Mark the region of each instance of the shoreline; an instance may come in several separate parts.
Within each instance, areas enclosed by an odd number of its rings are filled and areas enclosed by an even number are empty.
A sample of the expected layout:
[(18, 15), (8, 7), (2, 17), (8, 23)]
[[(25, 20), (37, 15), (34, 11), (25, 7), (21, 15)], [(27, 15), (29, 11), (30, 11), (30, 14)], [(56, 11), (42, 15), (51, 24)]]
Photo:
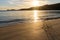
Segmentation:
[[(20, 23), (20, 24), (23, 24), (23, 23), (33, 23), (34, 22), (34, 20), (27, 21), (27, 20), (26, 21), (20, 21), (20, 19), (16, 19), (16, 20), (10, 20), (10, 21), (1, 21), (1, 22), (5, 22), (0, 25), (0, 29), (1, 27), (7, 26), (12, 24), (19, 24)], [(51, 20), (50, 21), (53, 21), (53, 20), (59, 20), (60, 19), (60, 17), (56, 17), (56, 18), (41, 18), (41, 19), (37, 19), (37, 21), (39, 21), (42, 20), (42, 22)], [(44, 21), (43, 21), (44, 20)]]

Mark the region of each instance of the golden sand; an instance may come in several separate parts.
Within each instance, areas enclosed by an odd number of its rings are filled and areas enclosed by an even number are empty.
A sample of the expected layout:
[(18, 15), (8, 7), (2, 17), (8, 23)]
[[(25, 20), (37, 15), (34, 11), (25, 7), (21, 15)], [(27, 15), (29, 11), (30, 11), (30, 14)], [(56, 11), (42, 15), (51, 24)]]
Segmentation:
[(43, 22), (30, 23), (21, 23), (13, 24), (3, 27), (0, 28), (0, 40), (49, 40), (45, 31), (44, 30), (43, 28), (42, 30), (43, 24), (43, 23), (47, 25), (44, 26), (48, 25), (48, 26), (53, 28), (50, 30), (55, 30), (52, 32), (50, 32), (54, 34), (53, 37), (56, 36), (55, 39), (60, 40), (60, 19), (56, 19), (56, 20), (49, 21), (45, 21), (42, 23)]

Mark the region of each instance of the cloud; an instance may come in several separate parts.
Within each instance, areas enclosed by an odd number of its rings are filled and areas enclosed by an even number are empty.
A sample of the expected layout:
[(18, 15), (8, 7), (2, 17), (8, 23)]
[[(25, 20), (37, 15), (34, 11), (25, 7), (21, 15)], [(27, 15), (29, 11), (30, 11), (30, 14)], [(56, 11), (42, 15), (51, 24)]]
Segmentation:
[(32, 0), (8, 0), (8, 3), (11, 5), (15, 5), (17, 7), (21, 7), (19, 6), (24, 7), (25, 7), (29, 6)]
[[(30, 2), (29, 3), (35, 0), (8, 0), (8, 3), (11, 4), (17, 4), (26, 3)], [(37, 0), (40, 1), (48, 1), (46, 0)]]
[[(9, 4), (14, 6), (15, 4), (15, 7), (20, 7), (21, 8), (28, 7), (32, 7), (32, 2), (35, 0), (8, 0), (8, 2)], [(39, 4), (47, 4), (49, 2), (46, 0), (37, 0), (41, 3)]]
[(21, 0), (8, 0), (8, 3), (11, 4), (19, 4), (24, 1)]

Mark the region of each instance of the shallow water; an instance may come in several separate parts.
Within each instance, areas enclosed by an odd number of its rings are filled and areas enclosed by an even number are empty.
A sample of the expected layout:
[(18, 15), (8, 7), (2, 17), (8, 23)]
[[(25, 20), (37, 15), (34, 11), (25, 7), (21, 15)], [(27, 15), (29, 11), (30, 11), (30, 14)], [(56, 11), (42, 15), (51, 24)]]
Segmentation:
[(14, 23), (19, 22), (37, 22), (35, 21), (39, 22), (41, 19), (50, 18), (60, 17), (60, 11), (58, 10), (42, 10), (44, 11), (40, 10), (42, 11), (32, 10), (34, 11), (0, 11), (0, 25), (8, 24), (14, 22)]

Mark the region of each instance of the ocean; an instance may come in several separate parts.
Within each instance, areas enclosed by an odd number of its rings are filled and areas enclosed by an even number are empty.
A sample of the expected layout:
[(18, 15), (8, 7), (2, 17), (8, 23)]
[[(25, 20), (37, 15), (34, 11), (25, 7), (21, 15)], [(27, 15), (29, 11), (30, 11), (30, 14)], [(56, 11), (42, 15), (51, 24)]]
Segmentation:
[(34, 11), (0, 11), (0, 26), (7, 25), (14, 23), (18, 23), (31, 22), (40, 22), (38, 21), (43, 20), (47, 18), (56, 18), (60, 17), (60, 10), (39, 10), (41, 11), (37, 10), (32, 10)]

